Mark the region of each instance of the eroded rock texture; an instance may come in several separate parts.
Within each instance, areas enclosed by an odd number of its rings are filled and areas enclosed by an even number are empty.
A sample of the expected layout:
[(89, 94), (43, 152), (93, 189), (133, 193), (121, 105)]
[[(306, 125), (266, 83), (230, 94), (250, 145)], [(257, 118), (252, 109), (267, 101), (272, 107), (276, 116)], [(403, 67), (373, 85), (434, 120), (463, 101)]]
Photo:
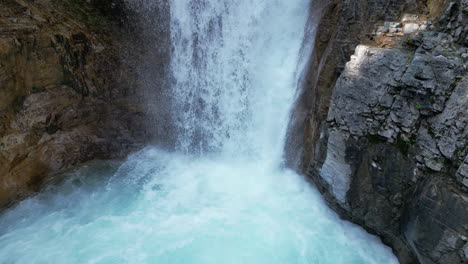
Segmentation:
[[(0, 207), (37, 189), (45, 176), (95, 158), (112, 158), (121, 157), (138, 146), (147, 137), (142, 126), (143, 111), (136, 100), (136, 87), (135, 74), (128, 66), (121, 63), (121, 53), (132, 43), (128, 40), (132, 37), (129, 32), (122, 28), (123, 18), (119, 16), (119, 7), (109, 1), (91, 1), (69, 0), (64, 1), (42, 0), (33, 1), (13, 0), (0, 0)], [(106, 10), (105, 14), (99, 10)]]
[[(324, 71), (325, 67), (335, 67), (335, 70), (317, 74), (317, 81), (308, 85), (315, 106), (311, 106), (305, 126), (306, 148), (302, 168), (316, 184), (327, 200), (342, 216), (362, 225), (371, 232), (380, 235), (384, 242), (392, 246), (402, 263), (467, 263), (468, 227), (467, 157), (468, 93), (467, 57), (468, 49), (466, 41), (468, 13), (466, 9), (468, 2), (460, 0), (449, 2), (386, 1), (388, 5), (381, 4), (386, 13), (381, 19), (390, 20), (360, 26), (362, 33), (353, 33), (361, 38), (350, 61), (341, 70), (338, 58), (329, 58), (321, 62), (319, 71)], [(352, 14), (366, 14), (362, 1), (345, 1), (337, 12)], [(339, 45), (346, 54), (355, 41), (350, 44), (335, 43), (327, 48)], [(365, 1), (370, 6), (379, 1)], [(378, 7), (373, 15), (380, 14)], [(335, 82), (333, 75), (339, 75)], [(372, 25), (375, 29), (365, 29)]]

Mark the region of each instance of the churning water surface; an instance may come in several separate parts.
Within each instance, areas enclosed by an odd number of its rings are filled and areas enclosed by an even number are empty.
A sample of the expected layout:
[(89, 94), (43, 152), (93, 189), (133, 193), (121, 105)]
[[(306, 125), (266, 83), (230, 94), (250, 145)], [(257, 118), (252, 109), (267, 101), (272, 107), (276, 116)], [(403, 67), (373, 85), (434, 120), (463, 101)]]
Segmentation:
[(271, 264), (322, 263), (333, 264), (398, 263), (390, 249), (358, 227), (340, 219), (325, 204), (319, 194), (296, 173), (281, 166), (289, 113), (304, 65), (301, 57), (311, 54), (303, 47), (310, 6), (309, 0), (170, 0), (172, 56), (170, 65), (175, 82), (172, 88), (174, 102), (172, 112), (177, 134), (177, 151), (168, 152), (155, 147), (148, 147), (132, 155), (124, 162), (95, 162), (69, 174), (62, 183), (50, 186), (44, 192), (17, 205), (0, 216), (0, 263), (17, 264), (146, 263), (162, 264), (233, 263)]

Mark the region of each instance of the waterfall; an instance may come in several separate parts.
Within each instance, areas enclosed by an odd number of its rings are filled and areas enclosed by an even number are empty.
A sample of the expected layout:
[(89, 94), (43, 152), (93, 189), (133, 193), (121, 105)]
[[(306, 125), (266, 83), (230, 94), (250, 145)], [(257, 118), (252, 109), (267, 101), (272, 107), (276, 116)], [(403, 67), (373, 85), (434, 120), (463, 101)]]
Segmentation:
[(173, 53), (171, 63), (172, 72), (175, 78), (174, 95), (176, 102), (173, 112), (177, 121), (179, 150), (191, 152), (220, 152), (226, 155), (246, 155), (250, 158), (273, 154), (280, 155), (287, 122), (287, 117), (297, 82), (297, 65), (309, 9), (309, 0), (281, 1), (258, 1), (246, 0), (224, 1), (171, 1), (171, 26)]
[(304, 57), (311, 52), (303, 45), (310, 8), (310, 0), (170, 0), (166, 2), (143, 0), (131, 0), (136, 6), (150, 10), (156, 5), (168, 5), (171, 46), (170, 70), (170, 114), (174, 125), (175, 151), (169, 152), (151, 145), (132, 155), (124, 162), (95, 162), (71, 173), (60, 183), (53, 185), (37, 196), (26, 200), (0, 216), (0, 263), (81, 263), (151, 263), (166, 264), (253, 263), (305, 263), (398, 263), (390, 249), (358, 227), (341, 220), (325, 204), (321, 197), (300, 175), (282, 167), (282, 157), (289, 114), (304, 65)]

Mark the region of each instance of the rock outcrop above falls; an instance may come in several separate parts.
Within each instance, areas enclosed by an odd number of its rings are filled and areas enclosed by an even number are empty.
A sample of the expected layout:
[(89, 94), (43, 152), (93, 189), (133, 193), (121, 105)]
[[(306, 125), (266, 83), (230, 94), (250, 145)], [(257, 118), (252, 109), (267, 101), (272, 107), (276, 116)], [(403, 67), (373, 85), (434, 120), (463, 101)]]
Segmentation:
[[(467, 178), (468, 146), (468, 78), (467, 71), (468, 45), (465, 41), (468, 31), (468, 1), (455, 1), (447, 3), (440, 1), (440, 6), (419, 6), (411, 11), (421, 11), (416, 14), (405, 14), (405, 9), (401, 9), (397, 19), (377, 23), (356, 49), (349, 62), (340, 71), (336, 81), (328, 77), (328, 90), (323, 79), (308, 86), (317, 97), (326, 96), (313, 99), (327, 111), (326, 119), (319, 108), (309, 112), (305, 133), (306, 147), (303, 164), (305, 172), (325, 196), (330, 205), (344, 217), (361, 225), (371, 232), (380, 235), (384, 242), (392, 246), (402, 263), (466, 263), (468, 259), (468, 182)], [(439, 18), (432, 22), (428, 19), (438, 17), (429, 10), (441, 10)], [(340, 63), (325, 64), (321, 64), (337, 67)], [(327, 103), (328, 92), (332, 96)], [(318, 74), (319, 79), (327, 76)]]
[[(71, 0), (61, 1), (43, 0), (39, 1), (3, 0), (0, 3), (0, 207), (35, 191), (46, 176), (66, 169), (95, 158), (113, 158), (122, 157), (131, 150), (136, 148), (146, 136), (142, 125), (143, 111), (136, 100), (136, 89), (135, 73), (120, 61), (125, 45), (130, 45), (131, 36), (121, 26), (123, 22), (116, 7), (109, 1), (86, 1)], [(106, 14), (100, 11), (106, 9)]]

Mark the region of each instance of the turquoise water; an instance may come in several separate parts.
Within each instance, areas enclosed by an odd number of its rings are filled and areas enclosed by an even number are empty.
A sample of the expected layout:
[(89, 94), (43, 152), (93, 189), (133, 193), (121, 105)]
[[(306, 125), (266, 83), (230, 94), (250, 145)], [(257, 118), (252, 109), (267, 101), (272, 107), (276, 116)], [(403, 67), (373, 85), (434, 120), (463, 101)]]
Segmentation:
[[(173, 123), (177, 140), (174, 152), (169, 153), (154, 147), (149, 147), (131, 156), (124, 162), (96, 162), (66, 175), (62, 183), (50, 186), (48, 190), (17, 205), (0, 216), (0, 263), (5, 264), (117, 264), (121, 263), (150, 264), (229, 264), (300, 264), (373, 264), (398, 263), (390, 249), (358, 227), (340, 220), (327, 206), (315, 190), (299, 175), (283, 167), (283, 151), (290, 110), (313, 43), (305, 43), (306, 34), (313, 34), (313, 25), (309, 25), (310, 0), (169, 0), (172, 51), (170, 67), (174, 81), (171, 88)], [(140, 6), (160, 4), (159, 0), (127, 0)], [(148, 123), (149, 127), (162, 125)]]
[(308, 186), (301, 177), (290, 171), (243, 160), (233, 160), (229, 162), (215, 158), (199, 158), (160, 151), (156, 148), (148, 148), (130, 157), (124, 164), (106, 162), (92, 164), (68, 175), (63, 183), (53, 186), (47, 191), (18, 205), (0, 218), (0, 263), (44, 264), (49, 263), (107, 263), (111, 264), (126, 263), (256, 263), (316, 263), (351, 264), (374, 263), (378, 264), (397, 263), (390, 250), (382, 245), (378, 239), (365, 233), (362, 229), (341, 220), (327, 207), (316, 191)]

